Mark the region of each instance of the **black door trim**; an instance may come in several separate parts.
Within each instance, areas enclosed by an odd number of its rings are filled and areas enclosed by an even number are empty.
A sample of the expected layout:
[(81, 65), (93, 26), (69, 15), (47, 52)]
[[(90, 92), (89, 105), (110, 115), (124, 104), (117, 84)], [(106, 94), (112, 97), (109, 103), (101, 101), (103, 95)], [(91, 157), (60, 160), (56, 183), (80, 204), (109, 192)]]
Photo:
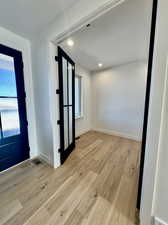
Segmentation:
[(145, 151), (146, 145), (147, 129), (148, 123), (149, 105), (150, 98), (151, 80), (152, 75), (153, 57), (154, 52), (155, 34), (156, 26), (157, 12), (158, 0), (153, 0), (152, 19), (151, 26), (150, 43), (149, 50), (148, 69), (147, 79), (146, 90), (145, 106), (144, 115), (143, 131), (142, 140), (141, 154), (140, 165), (139, 184), (138, 189), (137, 208), (138, 209), (140, 209), (141, 201), (142, 189), (143, 175), (144, 169)]

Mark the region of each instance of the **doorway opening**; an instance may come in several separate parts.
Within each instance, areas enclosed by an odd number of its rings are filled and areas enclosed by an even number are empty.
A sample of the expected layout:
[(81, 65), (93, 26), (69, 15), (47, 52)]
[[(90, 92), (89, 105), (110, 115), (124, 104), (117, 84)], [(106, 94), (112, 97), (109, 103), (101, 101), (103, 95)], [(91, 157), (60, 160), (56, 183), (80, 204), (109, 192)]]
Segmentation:
[(21, 52), (3, 45), (0, 45), (0, 172), (9, 168), (29, 158), (29, 151), (28, 134), (27, 125), (28, 127), (26, 112), (26, 107), (25, 98), (26, 98), (24, 86), (23, 69), (22, 53)]
[[(80, 93), (77, 99), (75, 109), (83, 107), (82, 118), (75, 118), (76, 136), (79, 136), (89, 130), (121, 137), (127, 139), (131, 139), (140, 143), (139, 147), (140, 153), (137, 159), (140, 164), (138, 168), (138, 173), (136, 178), (139, 185), (139, 194), (137, 185), (135, 188), (137, 191), (135, 203), (138, 195), (137, 209), (140, 209), (140, 205), (142, 182), (143, 168), (145, 149), (146, 136), (149, 101), (150, 85), (152, 62), (153, 47), (156, 17), (157, 3), (152, 1), (135, 1), (129, 0), (120, 4), (103, 15), (90, 22), (86, 25), (81, 27), (70, 34), (67, 32), (57, 43), (73, 60), (76, 64), (76, 76), (82, 77), (80, 86), (74, 93)], [(92, 108), (91, 117), (88, 115), (89, 108)], [(139, 170), (140, 168), (140, 182), (139, 179)], [(87, 121), (90, 120), (91, 126)], [(145, 112), (145, 120), (144, 117), (144, 110)], [(81, 86), (83, 87), (81, 92)]]

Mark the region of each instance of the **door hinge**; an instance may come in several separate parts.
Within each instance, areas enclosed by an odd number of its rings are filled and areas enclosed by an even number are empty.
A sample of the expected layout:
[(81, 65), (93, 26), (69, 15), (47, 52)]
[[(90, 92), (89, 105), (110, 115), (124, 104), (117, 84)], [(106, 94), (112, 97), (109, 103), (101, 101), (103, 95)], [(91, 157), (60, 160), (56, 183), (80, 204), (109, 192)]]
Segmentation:
[(55, 56), (55, 61), (58, 62), (58, 56)]
[(61, 153), (63, 151), (60, 149), (58, 149), (58, 152)]
[(60, 89), (57, 89), (56, 92), (56, 94), (60, 94)]
[(60, 125), (61, 121), (59, 120), (57, 120), (57, 124)]

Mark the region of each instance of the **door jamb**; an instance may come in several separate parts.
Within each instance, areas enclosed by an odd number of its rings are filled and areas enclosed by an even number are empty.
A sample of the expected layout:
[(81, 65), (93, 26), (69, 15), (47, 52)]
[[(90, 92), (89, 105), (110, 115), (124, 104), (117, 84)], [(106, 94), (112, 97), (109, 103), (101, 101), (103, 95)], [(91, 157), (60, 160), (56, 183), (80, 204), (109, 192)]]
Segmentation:
[(148, 68), (147, 78), (146, 89), (145, 105), (144, 116), (143, 128), (142, 139), (141, 151), (140, 166), (139, 181), (138, 190), (137, 207), (138, 211), (140, 209), (141, 201), (142, 190), (143, 180), (144, 165), (145, 157), (146, 142), (147, 134), (148, 119), (149, 109), (150, 94), (151, 84), (152, 72), (153, 60), (154, 50), (155, 36), (156, 24), (157, 14), (157, 10), (158, 0), (153, 0), (152, 18), (151, 21), (151, 27), (150, 42), (149, 49)]

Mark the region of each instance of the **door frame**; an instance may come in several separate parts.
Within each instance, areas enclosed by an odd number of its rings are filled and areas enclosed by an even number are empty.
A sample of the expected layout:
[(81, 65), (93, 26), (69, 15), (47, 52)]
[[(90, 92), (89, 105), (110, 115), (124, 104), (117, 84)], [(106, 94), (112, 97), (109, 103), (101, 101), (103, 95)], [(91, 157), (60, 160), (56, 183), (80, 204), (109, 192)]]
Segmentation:
[[(64, 150), (63, 152), (64, 146), (64, 114), (63, 107), (64, 109), (63, 96), (63, 79), (61, 76), (63, 71), (62, 62), (62, 56), (60, 59), (59, 56), (61, 55), (68, 61), (70, 62), (72, 66), (75, 66), (75, 64), (71, 58), (66, 54), (62, 48), (58, 46), (58, 59), (57, 57), (58, 63), (58, 68), (59, 86), (59, 111), (60, 119), (59, 117), (60, 135), (60, 150), (59, 148), (60, 156), (60, 160), (62, 165), (73, 150), (74, 150), (75, 146), (75, 99), (74, 101), (75, 95), (75, 80), (74, 82), (75, 76), (75, 71), (73, 68), (72, 72), (72, 76), (74, 79), (72, 78), (72, 112), (73, 118), (72, 120), (74, 125), (73, 128), (72, 133), (73, 131), (73, 137), (74, 139), (72, 143), (65, 152)], [(68, 114), (68, 125), (69, 123), (69, 112)], [(69, 92), (69, 86), (68, 88), (68, 94)], [(69, 135), (69, 131), (68, 129), (68, 133)], [(69, 95), (68, 96), (69, 98)]]
[(140, 211), (141, 201), (142, 192), (143, 178), (144, 169), (145, 155), (146, 144), (147, 134), (148, 120), (149, 110), (150, 94), (151, 86), (152, 72), (153, 60), (154, 50), (155, 36), (156, 26), (157, 12), (158, 0), (153, 0), (153, 7), (152, 12), (151, 27), (150, 40), (149, 49), (148, 68), (147, 76), (146, 91), (145, 103), (144, 116), (143, 128), (142, 139), (141, 151), (140, 164), (139, 180), (138, 189), (137, 205), (137, 209), (139, 209)]
[[(146, 94), (145, 102), (144, 115), (143, 129), (142, 138), (143, 145), (142, 148), (141, 160), (140, 165), (140, 173), (138, 189), (138, 193), (137, 208), (141, 207), (140, 203), (141, 199), (141, 194), (143, 178), (144, 166), (145, 155), (146, 139), (147, 135), (148, 115), (149, 109), (150, 91), (151, 87), (152, 69), (153, 60), (154, 44), (154, 39), (156, 24), (156, 18), (157, 6), (158, 0), (151, 0), (153, 1), (152, 18), (152, 22), (151, 20), (152, 25), (151, 30), (149, 48), (148, 69), (147, 77)], [(65, 40), (79, 30), (84, 27), (88, 24), (94, 21), (114, 8), (121, 4), (125, 2), (125, 0), (110, 0), (105, 4), (104, 4), (97, 9), (93, 11), (88, 15), (81, 20), (71, 26), (65, 30), (55, 35), (55, 37), (51, 37), (50, 46), (50, 57), (53, 58), (53, 52), (55, 52), (55, 48), (57, 48), (61, 42)], [(51, 67), (54, 68), (55, 66), (55, 62), (56, 61), (52, 60), (53, 63), (52, 63)], [(58, 167), (57, 159), (54, 165), (55, 168)], [(54, 149), (55, 159), (57, 156)], [(55, 69), (52, 69), (52, 70), (55, 75)], [(57, 144), (56, 146), (59, 148)], [(57, 70), (56, 73), (58, 73)]]
[[(25, 145), (28, 147), (23, 150), (23, 161), (20, 162), (8, 168), (7, 169), (13, 168), (12, 167), (17, 165), (30, 158), (30, 150), (28, 132), (28, 122), (27, 118), (26, 101), (26, 96), (24, 80), (24, 73), (23, 69), (24, 67), (22, 53), (21, 51), (15, 49), (2, 44), (0, 44), (0, 53), (8, 56), (13, 58), (14, 62), (15, 77), (16, 81), (16, 86), (18, 103), (19, 113), (20, 129), (22, 139), (24, 139)], [(17, 139), (17, 135), (16, 135), (12, 137), (8, 137), (4, 139), (4, 145), (6, 145), (8, 144), (8, 140), (11, 140), (11, 142), (15, 142)], [(23, 134), (25, 135), (22, 136), (22, 133)]]

